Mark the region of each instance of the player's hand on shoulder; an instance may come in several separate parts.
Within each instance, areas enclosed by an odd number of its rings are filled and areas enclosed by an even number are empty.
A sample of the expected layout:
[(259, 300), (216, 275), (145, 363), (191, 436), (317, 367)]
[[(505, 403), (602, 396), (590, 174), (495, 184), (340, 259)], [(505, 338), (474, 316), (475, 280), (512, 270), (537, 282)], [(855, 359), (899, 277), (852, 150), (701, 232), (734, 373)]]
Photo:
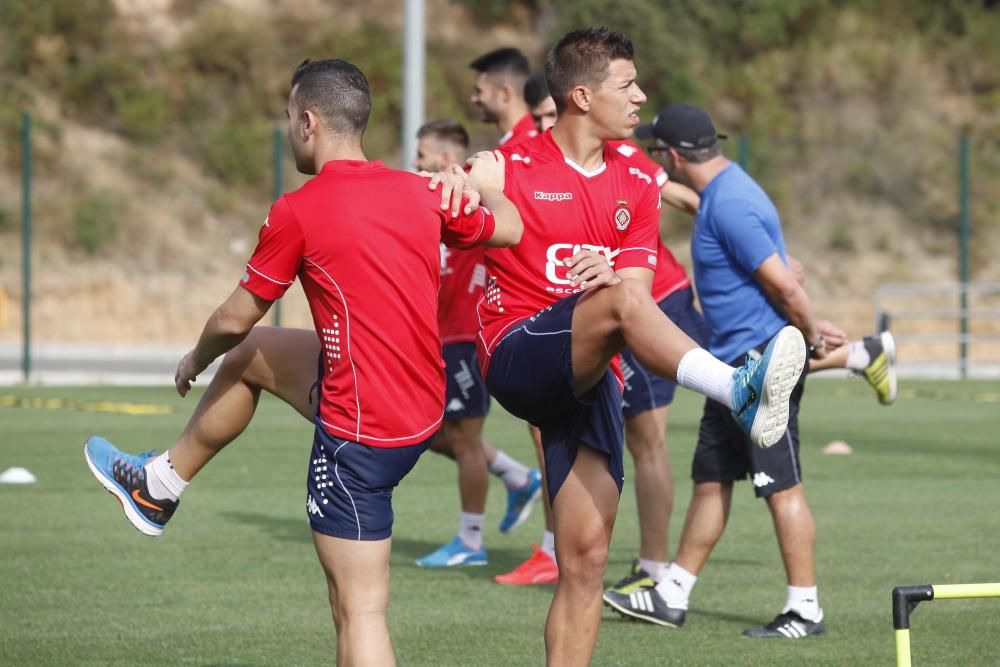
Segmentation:
[(478, 207), (480, 198), (478, 193), (468, 187), (467, 182), (468, 175), (457, 165), (451, 165), (449, 169), (439, 172), (427, 172), (421, 171), (418, 175), (429, 178), (428, 189), (434, 191), (441, 187), (441, 210), (450, 210), (453, 218), (458, 216), (462, 201), (464, 196), (469, 199), (463, 211), (467, 215), (475, 211)]
[(200, 365), (195, 359), (194, 350), (190, 350), (179, 362), (175, 375), (175, 386), (180, 396), (184, 397), (190, 390), (198, 375), (205, 370), (205, 367)]
[(505, 158), (499, 151), (480, 151), (467, 160), (466, 165), (469, 169), (467, 186), (481, 194), (486, 191), (493, 191), (502, 192), (505, 184)]
[(615, 285), (621, 282), (621, 278), (614, 271), (605, 255), (591, 250), (581, 250), (572, 257), (564, 261), (569, 270), (567, 276), (573, 286), (578, 286), (585, 290), (603, 286)]

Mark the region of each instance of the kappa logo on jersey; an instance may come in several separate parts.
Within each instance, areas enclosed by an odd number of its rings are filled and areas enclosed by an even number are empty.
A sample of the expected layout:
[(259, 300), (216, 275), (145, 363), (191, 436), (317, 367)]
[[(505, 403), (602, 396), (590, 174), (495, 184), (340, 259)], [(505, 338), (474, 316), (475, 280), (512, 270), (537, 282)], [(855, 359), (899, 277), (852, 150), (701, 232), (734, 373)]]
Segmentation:
[(616, 202), (618, 206), (614, 213), (614, 219), (616, 226), (619, 231), (625, 231), (630, 223), (631, 221), (631, 214), (628, 208), (628, 201), (624, 199), (618, 199)]
[[(587, 244), (577, 244), (561, 243), (550, 245), (546, 252), (546, 265), (545, 269), (546, 277), (550, 282), (559, 285), (571, 285), (571, 281), (566, 276), (567, 268), (564, 261), (569, 259), (582, 250), (588, 250), (604, 254), (609, 264), (614, 266), (613, 257), (617, 254), (607, 247)], [(547, 290), (568, 294), (579, 290), (573, 289), (568, 291), (551, 288)]]
[(569, 201), (573, 199), (573, 192), (550, 192), (534, 191), (534, 200), (559, 202), (564, 201)]

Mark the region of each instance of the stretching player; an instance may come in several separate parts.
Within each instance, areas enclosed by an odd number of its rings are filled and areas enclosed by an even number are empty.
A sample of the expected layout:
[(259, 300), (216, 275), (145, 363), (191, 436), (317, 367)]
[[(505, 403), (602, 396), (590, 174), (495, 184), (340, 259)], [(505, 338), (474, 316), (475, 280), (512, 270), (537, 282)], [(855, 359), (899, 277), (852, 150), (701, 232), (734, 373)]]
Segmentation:
[[(441, 240), (462, 248), (486, 242), (505, 246), (517, 242), (523, 229), (517, 211), (503, 195), (503, 161), (491, 153), (477, 155), (467, 181), (493, 210), (473, 209), (476, 197), (464, 207), (450, 196), (450, 212), (420, 177), (367, 161), (361, 143), (372, 105), (367, 81), (359, 69), (342, 60), (305, 61), (293, 74), (287, 109), (289, 139), (299, 172), (316, 175), (297, 191), (283, 195), (272, 207), (240, 284), (208, 320), (197, 344), (179, 363), (175, 383), (181, 396), (217, 356), (226, 356), (179, 438), (166, 454), (125, 455), (103, 438), (91, 437), (85, 446), (86, 461), (102, 485), (119, 499), (129, 521), (144, 534), (157, 536), (177, 509), (180, 495), (195, 474), (249, 424), (262, 390), (276, 395), (316, 425), (308, 473), (306, 506), (317, 553), (326, 574), (337, 637), (337, 665), (393, 665), (394, 659), (386, 622), (392, 517), (391, 491), (416, 463), (442, 418), (445, 388), (436, 318)], [(315, 331), (254, 327), (297, 277), (301, 280), (314, 317)], [(319, 385), (318, 410), (311, 393)]]
[(596, 642), (608, 549), (623, 478), (620, 374), (612, 361), (626, 345), (645, 367), (724, 404), (760, 446), (770, 446), (785, 434), (789, 397), (805, 363), (806, 349), (801, 333), (790, 327), (778, 332), (761, 357), (734, 369), (695, 344), (666, 317), (649, 294), (655, 268), (660, 194), (651, 176), (634, 167), (605, 142), (628, 138), (639, 121), (637, 111), (646, 98), (636, 83), (632, 44), (624, 37), (603, 28), (570, 32), (549, 52), (545, 74), (560, 118), (549, 132), (500, 151), (508, 158), (505, 192), (517, 206), (525, 222), (522, 242), (508, 249), (486, 251), (489, 282), (481, 307), (480, 358), (490, 392), (509, 412), (540, 427), (545, 453), (546, 480), (553, 508), (559, 579), (546, 625), (546, 645), (549, 664), (587, 664)]
[[(430, 444), (431, 450), (454, 459), (457, 465), (461, 508), (458, 534), (449, 542), (416, 562), (422, 567), (443, 567), (487, 564), (487, 552), (482, 543), (489, 470), (502, 480), (508, 491), (508, 509), (500, 524), (500, 532), (507, 532), (526, 520), (541, 494), (541, 478), (538, 470), (531, 470), (483, 441), (482, 432), (490, 401), (476, 358), (475, 340), (479, 325), (475, 306), (482, 297), (486, 274), (482, 248), (454, 250), (441, 245), (441, 285), (438, 297), (438, 320), (446, 365), (447, 388), (444, 422)], [(466, 162), (469, 139), (465, 128), (455, 120), (444, 119), (428, 122), (419, 129), (417, 158), (413, 166), (423, 172), (443, 172)]]

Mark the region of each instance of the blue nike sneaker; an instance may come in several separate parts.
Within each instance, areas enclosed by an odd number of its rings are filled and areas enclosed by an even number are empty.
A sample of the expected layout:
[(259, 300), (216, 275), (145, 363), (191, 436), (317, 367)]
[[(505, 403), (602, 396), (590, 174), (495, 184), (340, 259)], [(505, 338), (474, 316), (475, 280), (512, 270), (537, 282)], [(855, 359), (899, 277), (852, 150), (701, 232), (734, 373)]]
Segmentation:
[(512, 489), (508, 488), (507, 510), (499, 525), (500, 532), (505, 533), (516, 528), (526, 521), (530, 515), (535, 503), (541, 498), (541, 475), (539, 469), (532, 469), (529, 473), (528, 480), (523, 486)]
[(151, 497), (147, 487), (145, 466), (148, 461), (155, 457), (155, 452), (143, 452), (136, 456), (125, 454), (104, 438), (95, 436), (88, 439), (84, 446), (85, 459), (91, 471), (100, 483), (119, 500), (127, 518), (136, 529), (147, 536), (159, 536), (179, 504), (179, 500), (155, 499)]
[(438, 568), (461, 566), (478, 566), (487, 564), (487, 553), (484, 547), (474, 550), (465, 545), (461, 540), (459, 536), (455, 536), (452, 541), (446, 544), (430, 554), (417, 560), (416, 564), (421, 567)]
[(733, 416), (739, 425), (758, 446), (765, 448), (770, 447), (783, 437), (787, 427), (790, 396), (802, 373), (806, 360), (806, 345), (801, 333), (796, 327), (786, 326), (771, 340), (761, 356), (755, 360), (749, 356), (744, 364), (734, 372), (733, 401)]

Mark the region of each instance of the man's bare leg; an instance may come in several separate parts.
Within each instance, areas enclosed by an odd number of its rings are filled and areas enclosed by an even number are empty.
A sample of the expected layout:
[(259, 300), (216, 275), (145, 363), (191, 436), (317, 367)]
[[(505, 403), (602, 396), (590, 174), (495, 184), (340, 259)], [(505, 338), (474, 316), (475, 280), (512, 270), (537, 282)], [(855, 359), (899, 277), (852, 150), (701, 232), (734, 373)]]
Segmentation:
[(216, 374), (203, 395), (183, 432), (169, 451), (170, 462), (180, 477), (188, 482), (213, 457), (242, 432), (252, 419), (261, 391), (267, 391), (289, 404), (310, 422), (316, 413), (319, 392), (311, 392), (311, 388), (318, 379), (319, 339), (313, 330), (266, 327), (255, 327), (242, 343), (226, 354)]
[(455, 460), (458, 470), (458, 479), (462, 512), (484, 514), (489, 481), (482, 439), (482, 433), (485, 417), (469, 417), (464, 419), (446, 420), (431, 445), (432, 450), (439, 453), (445, 453)]
[(815, 553), (816, 531), (815, 523), (801, 484), (772, 494), (766, 498), (773, 519), (776, 533), (790, 586), (811, 587), (816, 585), (815, 564)]
[(341, 539), (313, 532), (314, 544), (328, 581), (331, 609), (337, 635), (337, 664), (346, 667), (378, 665), (393, 666), (395, 662), (386, 620), (386, 613), (389, 595), (389, 558), (392, 540), (365, 541)]
[(547, 665), (588, 665), (599, 633), (603, 582), (611, 536), (619, 499), (618, 488), (609, 471), (607, 456), (581, 443), (578, 447), (577, 457), (553, 504), (555, 522), (556, 548), (560, 575), (548, 616), (545, 629)]
[(707, 482), (696, 482), (694, 488), (674, 562), (693, 575), (698, 575), (724, 531), (730, 511), (733, 483)]
[(626, 443), (634, 462), (634, 484), (640, 530), (640, 559), (664, 563), (669, 559), (668, 540), (669, 522), (674, 500), (674, 490), (672, 474), (665, 438), (666, 423), (669, 407), (665, 406), (637, 414), (625, 419), (625, 433)]

